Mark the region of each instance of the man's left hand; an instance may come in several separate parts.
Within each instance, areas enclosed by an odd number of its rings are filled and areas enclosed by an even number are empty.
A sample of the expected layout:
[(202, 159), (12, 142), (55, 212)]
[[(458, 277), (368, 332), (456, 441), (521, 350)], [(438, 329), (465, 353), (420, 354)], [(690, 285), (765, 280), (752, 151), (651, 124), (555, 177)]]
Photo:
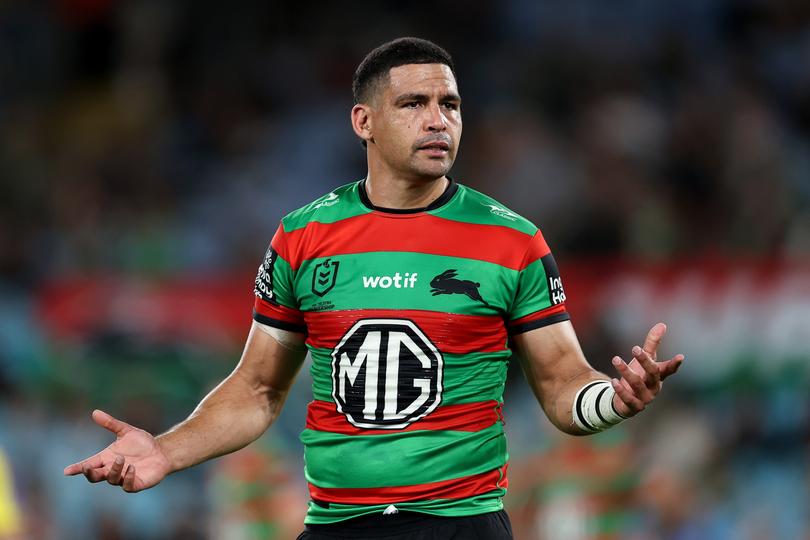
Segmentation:
[(632, 350), (633, 360), (628, 364), (618, 356), (614, 357), (612, 361), (622, 379), (612, 379), (611, 383), (616, 393), (613, 399), (613, 404), (617, 412), (624, 417), (630, 417), (634, 416), (654, 400), (661, 388), (663, 380), (677, 371), (685, 358), (683, 354), (678, 354), (668, 360), (657, 362), (657, 350), (660, 343), (667, 330), (666, 324), (658, 323), (652, 327), (648, 333), (643, 346), (634, 346)]

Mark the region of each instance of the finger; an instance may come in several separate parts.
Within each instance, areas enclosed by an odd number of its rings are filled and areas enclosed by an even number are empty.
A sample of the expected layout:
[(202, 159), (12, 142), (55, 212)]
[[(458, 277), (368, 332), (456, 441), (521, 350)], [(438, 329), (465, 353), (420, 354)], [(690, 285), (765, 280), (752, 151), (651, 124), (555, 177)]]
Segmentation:
[(82, 472), (89, 482), (94, 483), (100, 482), (106, 478), (106, 470), (104, 467), (94, 468), (84, 465), (82, 469)]
[(613, 365), (615, 366), (622, 377), (629, 385), (634, 395), (645, 401), (649, 401), (651, 397), (649, 394), (649, 390), (646, 385), (643, 378), (638, 374), (629, 368), (629, 366), (619, 357), (617, 356), (613, 358)]
[(632, 353), (634, 357), (644, 370), (644, 377), (643, 377), (646, 387), (653, 389), (657, 389), (660, 382), (660, 372), (657, 364), (648, 353), (638, 346), (633, 346)]
[(98, 468), (103, 466), (103, 461), (100, 454), (97, 454), (85, 460), (67, 466), (64, 470), (64, 474), (68, 476), (72, 476), (83, 472), (83, 466), (87, 466), (89, 468)]
[(133, 465), (129, 465), (123, 478), (122, 487), (124, 491), (129, 492), (135, 492), (135, 468)]
[(123, 435), (133, 428), (130, 425), (118, 420), (107, 413), (97, 409), (93, 411), (92, 416), (93, 420), (99, 425), (119, 436)]
[(113, 485), (120, 485), (125, 461), (122, 456), (117, 456), (114, 461), (107, 475), (107, 482)]
[(628, 382), (624, 378), (620, 378), (620, 383), (629, 393), (633, 394), (635, 392), (634, 391)]
[(666, 361), (659, 363), (658, 365), (660, 369), (660, 377), (662, 381), (666, 378), (673, 374), (677, 372), (680, 367), (685, 359), (684, 355), (679, 354)]
[(637, 397), (629, 390), (621, 384), (616, 378), (611, 380), (611, 384), (616, 394), (624, 405), (630, 412), (630, 416), (631, 416), (645, 409), (645, 403)]
[(651, 328), (646, 337), (642, 348), (652, 356), (655, 357), (659, 345), (664, 335), (666, 334), (667, 328), (664, 323), (658, 323)]

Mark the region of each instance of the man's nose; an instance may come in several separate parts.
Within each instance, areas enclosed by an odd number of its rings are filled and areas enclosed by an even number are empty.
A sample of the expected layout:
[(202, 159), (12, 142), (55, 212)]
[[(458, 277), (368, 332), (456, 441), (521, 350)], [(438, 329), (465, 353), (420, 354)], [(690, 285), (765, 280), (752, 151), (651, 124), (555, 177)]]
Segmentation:
[(447, 120), (439, 104), (432, 104), (426, 108), (427, 119), (426, 117), (426, 127), (428, 131), (443, 131), (447, 129)]

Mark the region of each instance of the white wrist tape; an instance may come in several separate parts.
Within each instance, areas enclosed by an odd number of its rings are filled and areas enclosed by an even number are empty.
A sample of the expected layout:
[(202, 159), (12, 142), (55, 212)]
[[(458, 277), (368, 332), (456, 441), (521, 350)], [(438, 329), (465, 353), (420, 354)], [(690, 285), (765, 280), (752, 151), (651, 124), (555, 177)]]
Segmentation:
[(613, 405), (613, 399), (615, 391), (609, 381), (601, 380), (590, 382), (581, 388), (574, 398), (573, 409), (573, 418), (576, 425), (584, 431), (595, 433), (609, 428), (621, 422), (626, 418), (617, 413)]
[(282, 346), (287, 349), (294, 351), (302, 351), (306, 350), (304, 334), (284, 330), (255, 321), (253, 321), (253, 324), (265, 333), (271, 336)]

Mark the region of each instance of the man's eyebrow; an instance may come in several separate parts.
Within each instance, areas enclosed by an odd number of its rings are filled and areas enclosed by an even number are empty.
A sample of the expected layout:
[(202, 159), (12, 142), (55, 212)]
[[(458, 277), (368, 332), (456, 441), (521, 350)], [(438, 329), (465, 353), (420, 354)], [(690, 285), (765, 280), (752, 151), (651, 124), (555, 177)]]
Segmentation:
[[(429, 100), (429, 96), (425, 94), (415, 93), (407, 93), (399, 95), (395, 100), (395, 103), (399, 104), (401, 103), (414, 101), (419, 102), (424, 102)], [(460, 102), (461, 100), (460, 95), (453, 93), (448, 93), (441, 96), (439, 100), (441, 102), (445, 102), (449, 101)]]
[(424, 94), (414, 93), (407, 93), (399, 95), (395, 100), (395, 103), (399, 104), (400, 103), (414, 101), (419, 102), (423, 102), (428, 100), (428, 96)]

